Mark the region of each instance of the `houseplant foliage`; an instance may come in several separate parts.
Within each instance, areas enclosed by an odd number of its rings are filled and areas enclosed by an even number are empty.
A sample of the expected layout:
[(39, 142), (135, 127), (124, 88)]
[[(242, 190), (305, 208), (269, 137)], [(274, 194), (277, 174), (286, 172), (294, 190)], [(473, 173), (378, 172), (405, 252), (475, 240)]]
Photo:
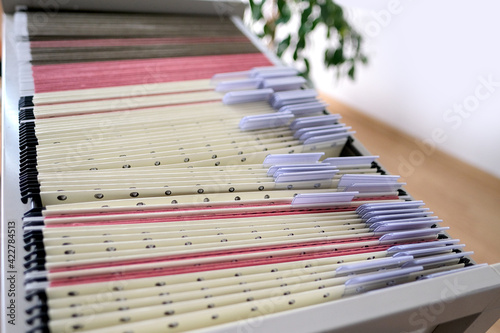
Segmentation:
[[(326, 32), (325, 41), (326, 49), (324, 53), (324, 60), (325, 66), (335, 68), (338, 77), (346, 75), (354, 80), (357, 64), (367, 62), (367, 58), (362, 52), (362, 37), (347, 21), (342, 8), (332, 0), (249, 0), (252, 24), (253, 29), (258, 36), (268, 41), (269, 45), (276, 53), (281, 58), (285, 52), (290, 52), (295, 63), (304, 69), (304, 75), (308, 74), (311, 66), (305, 51), (311, 32), (323, 25)], [(294, 19), (299, 21), (298, 28), (292, 32), (288, 32), (282, 37), (277, 38), (277, 31), (282, 28), (286, 31), (286, 27)]]

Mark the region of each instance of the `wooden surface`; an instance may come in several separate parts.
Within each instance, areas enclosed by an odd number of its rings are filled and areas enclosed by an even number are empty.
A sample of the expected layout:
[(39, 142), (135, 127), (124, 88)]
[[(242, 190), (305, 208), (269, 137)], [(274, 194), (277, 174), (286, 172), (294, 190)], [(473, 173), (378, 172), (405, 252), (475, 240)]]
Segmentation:
[[(341, 121), (352, 127), (356, 131), (355, 138), (361, 142), (372, 154), (380, 156), (378, 160), (389, 173), (401, 175), (401, 181), (407, 183), (404, 189), (416, 199), (425, 201), (427, 207), (444, 221), (442, 226), (450, 226), (449, 234), (453, 237), (460, 239), (466, 246), (466, 251), (474, 251), (473, 259), (477, 263), (486, 263), (491, 264), (500, 262), (500, 179), (481, 171), (438, 150), (431, 151), (430, 147), (423, 148), (417, 144), (415, 139), (401, 132), (327, 96), (322, 94), (323, 99), (328, 102), (330, 112), (342, 114)], [(500, 333), (500, 321), (487, 332), (492, 333)]]

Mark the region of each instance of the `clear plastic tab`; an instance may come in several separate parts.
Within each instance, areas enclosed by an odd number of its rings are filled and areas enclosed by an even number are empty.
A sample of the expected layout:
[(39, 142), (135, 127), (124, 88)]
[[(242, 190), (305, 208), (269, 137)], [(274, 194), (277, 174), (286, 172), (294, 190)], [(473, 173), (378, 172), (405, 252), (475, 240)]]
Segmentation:
[(426, 220), (428, 221), (422, 220), (424, 221), (418, 221), (402, 222), (398, 221), (380, 222), (375, 223), (370, 225), (370, 229), (377, 233), (380, 232), (388, 232), (395, 231), (412, 230), (425, 228), (429, 228), (434, 225), (442, 222), (442, 220)]
[(341, 117), (342, 116), (338, 115), (330, 115), (316, 116), (300, 118), (294, 120), (290, 126), (291, 130), (297, 130), (303, 128), (309, 127), (322, 126), (336, 124)]
[(322, 171), (317, 171), (295, 172), (280, 173), (275, 179), (276, 184), (277, 183), (293, 182), (300, 181), (310, 181), (323, 180), (332, 179), (339, 170), (326, 170)]
[(351, 264), (346, 264), (339, 267), (335, 270), (337, 276), (343, 276), (362, 273), (369, 271), (376, 271), (382, 269), (386, 269), (390, 268), (399, 267), (405, 262), (413, 260), (413, 257), (409, 256), (401, 256), (396, 258), (394, 257), (384, 258), (372, 260), (368, 260)]
[(303, 77), (297, 76), (291, 76), (289, 77), (267, 78), (262, 81), (260, 88), (269, 88), (275, 91), (280, 91), (295, 90), (300, 89), (301, 86), (307, 82)]
[(353, 192), (329, 192), (327, 193), (300, 193), (295, 196), (292, 202), (292, 205), (303, 205), (322, 204), (326, 204), (346, 202), (351, 202), (354, 196), (359, 193)]
[(211, 80), (211, 84), (215, 85), (221, 82), (226, 81), (232, 81), (248, 79), (253, 78), (260, 80), (269, 78), (290, 77), (296, 76), (299, 74), (298, 70), (291, 67), (279, 66), (266, 66), (262, 67), (255, 67), (250, 70), (246, 71), (231, 72), (223, 73), (219, 73), (212, 76)]
[(365, 223), (370, 224), (378, 222), (393, 221), (398, 220), (403, 222), (405, 221), (409, 222), (412, 221), (433, 220), (438, 218), (435, 216), (427, 216), (428, 214), (432, 214), (432, 212), (426, 212), (422, 213), (415, 213), (387, 215), (379, 215), (373, 216), (366, 220)]
[(215, 89), (215, 91), (220, 92), (225, 92), (241, 90), (254, 90), (259, 88), (263, 80), (259, 79), (251, 78), (253, 79), (244, 79), (229, 81), (223, 81), (218, 83)]
[(429, 211), (429, 208), (409, 208), (405, 209), (384, 210), (376, 211), (367, 211), (362, 214), (358, 213), (363, 220), (368, 220), (369, 218), (382, 215), (382, 216), (389, 215), (403, 214), (414, 213), (424, 213), (431, 214), (433, 213)]
[(299, 141), (304, 142), (311, 138), (321, 136), (326, 136), (340, 134), (345, 134), (352, 127), (341, 126), (337, 126), (339, 127), (327, 128), (318, 130), (314, 129), (307, 131), (306, 131), (299, 137)]
[(268, 101), (272, 95), (274, 91), (271, 89), (256, 89), (252, 90), (232, 91), (225, 94), (222, 100), (224, 104), (230, 105), (231, 104), (236, 104), (253, 102), (264, 101)]
[(434, 247), (439, 247), (451, 245), (456, 244), (457, 244), (461, 241), (458, 239), (443, 239), (445, 240), (440, 240), (428, 242), (410, 244), (406, 244), (393, 246), (386, 251), (389, 253), (395, 253), (399, 252), (416, 250)]
[(422, 201), (418, 200), (416, 201), (406, 201), (386, 203), (369, 203), (359, 206), (356, 210), (357, 213), (362, 216), (364, 214), (368, 212), (374, 211), (385, 210), (395, 210), (411, 208), (417, 208), (425, 205)]
[(270, 99), (270, 103), (275, 109), (279, 109), (286, 105), (304, 103), (315, 102), (316, 100), (317, 92), (313, 89), (297, 89), (299, 90), (294, 90), (279, 92), (273, 94)]
[(424, 217), (405, 218), (385, 219), (377, 219), (377, 220), (373, 222), (369, 220), (364, 222), (368, 225), (373, 225), (388, 222), (406, 223), (415, 222), (422, 222), (435, 223), (442, 222), (442, 220), (439, 220), (438, 217), (434, 216), (428, 216)]
[(251, 72), (252, 71), (241, 71), (237, 72), (220, 73), (213, 75), (211, 79), (211, 84), (215, 85), (222, 81), (239, 80), (250, 78)]
[(299, 74), (298, 70), (291, 67), (281, 66), (270, 66), (266, 67), (256, 67), (250, 70), (250, 77), (265, 78), (275, 78), (280, 77), (295, 76)]
[(319, 126), (313, 127), (309, 127), (301, 128), (295, 131), (294, 134), (294, 138), (298, 139), (299, 138), (304, 134), (308, 132), (314, 131), (325, 130), (331, 130), (342, 129), (346, 128), (344, 124), (333, 124), (329, 125)]
[[(317, 166), (318, 168), (319, 166), (318, 170), (322, 170), (321, 168), (322, 164), (320, 163), (314, 163), (310, 164), (302, 164), (298, 166), (298, 165), (291, 164), (287, 165), (274, 165), (270, 167), (269, 168), (267, 172), (267, 176), (273, 176), (279, 170), (283, 168), (283, 169), (290, 168), (290, 170), (298, 170), (295, 168), (300, 168), (300, 170), (315, 170)], [(327, 169), (322, 169), (325, 170)]]
[(311, 153), (289, 154), (271, 154), (267, 156), (264, 160), (263, 165), (264, 167), (268, 167), (280, 165), (286, 165), (309, 164), (313, 164), (318, 162), (320, 158), (325, 154), (321, 152), (316, 153)]
[(345, 290), (344, 295), (350, 295), (357, 294), (372, 290), (407, 282), (410, 275), (423, 270), (423, 266), (412, 266), (414, 267), (401, 268), (359, 276), (353, 277), (345, 282)]
[[(275, 178), (282, 174), (286, 173), (297, 172), (308, 172), (323, 171), (327, 171), (338, 172), (339, 170), (334, 168), (334, 167), (322, 165), (321, 163), (317, 163), (319, 164), (307, 165), (285, 166), (277, 166), (271, 167), (268, 171), (268, 175), (270, 175)], [(274, 171), (273, 173), (269, 174), (270, 170)]]
[(353, 134), (356, 132), (354, 131), (348, 131), (350, 132), (338, 133), (339, 134), (322, 135), (314, 136), (309, 138), (304, 141), (303, 142), (304, 145), (311, 145), (319, 143), (329, 142), (333, 142), (341, 140), (346, 140), (348, 136)]
[(360, 184), (356, 183), (351, 185), (344, 188), (344, 191), (359, 191), (360, 193), (364, 193), (387, 192), (392, 192), (397, 191), (397, 190), (402, 188), (407, 183), (393, 183), (395, 184), (380, 183)]
[(463, 244), (457, 244), (455, 245), (451, 245), (436, 247), (432, 247), (423, 249), (419, 249), (406, 251), (398, 252), (393, 255), (393, 257), (402, 257), (409, 256), (418, 257), (425, 256), (434, 255), (451, 251), (456, 249), (463, 248), (466, 246)]
[(323, 162), (334, 166), (355, 165), (365, 165), (370, 164), (375, 161), (375, 159), (379, 158), (379, 156), (348, 156), (344, 157), (334, 157), (325, 159)]
[(394, 232), (383, 234), (378, 240), (382, 242), (389, 241), (395, 241), (407, 239), (413, 239), (417, 238), (430, 236), (439, 234), (441, 232), (449, 229), (449, 227), (441, 227), (437, 228), (430, 228), (422, 229), (407, 231)]
[(243, 117), (239, 124), (240, 129), (244, 131), (251, 130), (263, 129), (280, 127), (285, 126), (290, 123), (290, 121), (295, 118), (292, 114), (286, 113), (275, 113), (273, 114), (259, 115), (251, 116), (247, 116)]
[(354, 184), (371, 183), (396, 183), (400, 176), (394, 175), (374, 175), (352, 174), (344, 174), (341, 178), (339, 182), (339, 187), (345, 187), (350, 186)]
[(450, 260), (463, 258), (462, 257), (471, 255), (474, 253), (471, 251), (467, 252), (462, 252), (450, 254), (442, 255), (438, 255), (427, 257), (414, 259), (403, 264), (402, 267), (407, 268), (405, 267), (426, 266), (440, 264)]
[(314, 102), (305, 103), (290, 105), (286, 105), (280, 108), (278, 112), (290, 112), (297, 116), (302, 116), (316, 114), (323, 112), (327, 105), (326, 103), (316, 101)]

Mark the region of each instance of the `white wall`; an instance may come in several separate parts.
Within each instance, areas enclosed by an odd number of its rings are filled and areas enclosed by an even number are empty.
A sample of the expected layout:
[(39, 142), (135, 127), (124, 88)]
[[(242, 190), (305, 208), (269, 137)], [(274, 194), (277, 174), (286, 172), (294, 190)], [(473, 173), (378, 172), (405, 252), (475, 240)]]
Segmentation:
[[(333, 74), (320, 67), (313, 68), (313, 80), (318, 88), (372, 116), (390, 124), (419, 139), (500, 178), (500, 2), (492, 0), (482, 1), (449, 0), (437, 1), (423, 0), (419, 1), (405, 0), (345, 0), (340, 1), (365, 37), (369, 65), (358, 68), (355, 82), (345, 79), (336, 82)], [(316, 52), (315, 64), (321, 63), (320, 52)], [(315, 48), (321, 48), (322, 42), (315, 38)]]

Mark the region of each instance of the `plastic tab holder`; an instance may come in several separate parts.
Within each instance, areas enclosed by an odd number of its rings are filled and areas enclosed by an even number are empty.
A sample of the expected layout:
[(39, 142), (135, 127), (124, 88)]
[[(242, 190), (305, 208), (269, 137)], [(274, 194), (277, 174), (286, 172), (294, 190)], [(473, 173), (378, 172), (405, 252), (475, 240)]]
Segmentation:
[(429, 225), (429, 227), (431, 227), (435, 224), (443, 222), (435, 216), (429, 216), (431, 217), (414, 218), (406, 219), (388, 220), (390, 221), (383, 220), (379, 222), (371, 223), (365, 223), (370, 229), (373, 225), (373, 228), (384, 223), (420, 223)]
[(449, 245), (457, 244), (461, 241), (458, 239), (446, 239), (444, 240), (439, 240), (430, 242), (418, 243), (409, 244), (397, 245), (391, 247), (386, 251), (389, 253), (395, 253), (407, 251), (436, 247), (448, 246)]
[(286, 105), (303, 103), (316, 101), (317, 92), (313, 89), (301, 89), (297, 90), (293, 90), (289, 91), (277, 92), (272, 95), (270, 99), (270, 103), (274, 109), (279, 109)]
[(352, 128), (350, 127), (341, 126), (341, 127), (332, 128), (328, 128), (320, 130), (316, 130), (314, 129), (307, 131), (306, 131), (299, 137), (299, 141), (304, 142), (308, 140), (309, 138), (326, 136), (338, 134), (342, 134), (347, 133), (347, 131)]
[(275, 182), (278, 183), (292, 182), (303, 181), (328, 180), (332, 179), (339, 170), (326, 170), (324, 171), (317, 171), (295, 172), (281, 173), (275, 178)]
[(396, 183), (400, 176), (394, 175), (373, 175), (351, 174), (344, 174), (341, 178), (339, 182), (339, 187), (346, 187), (358, 183)]
[(302, 116), (322, 113), (325, 109), (327, 106), (327, 104), (322, 102), (316, 101), (317, 102), (312, 102), (290, 105), (286, 105), (282, 107), (277, 111), (282, 112), (290, 112), (294, 114), (296, 116)]
[(318, 130), (331, 130), (342, 129), (346, 128), (344, 124), (334, 124), (330, 125), (326, 125), (322, 126), (310, 127), (301, 128), (295, 131), (293, 136), (296, 139), (300, 138), (303, 135), (308, 132)]
[(372, 217), (364, 222), (368, 225), (369, 225), (380, 222), (391, 221), (403, 221), (401, 222), (408, 221), (406, 222), (415, 221), (416, 221), (438, 220), (438, 216), (420, 216), (422, 217), (415, 216), (411, 216), (408, 214), (397, 214), (397, 215), (375, 216)]
[(213, 75), (211, 79), (211, 84), (217, 84), (220, 82), (234, 80), (241, 80), (250, 78), (251, 74), (251, 71), (240, 71), (238, 72), (219, 73), (214, 75)]
[(393, 257), (402, 257), (409, 256), (418, 257), (425, 256), (434, 255), (451, 251), (461, 248), (465, 247), (465, 244), (457, 244), (455, 245), (450, 245), (438, 247), (434, 247), (422, 249), (412, 250), (408, 251), (398, 252), (393, 255)]
[(401, 266), (404, 268), (408, 267), (423, 266), (427, 266), (439, 264), (451, 260), (455, 259), (459, 259), (465, 256), (469, 256), (473, 254), (473, 250), (468, 252), (462, 252), (450, 254), (432, 256), (423, 258), (419, 258), (406, 262)]
[(396, 220), (400, 220), (404, 219), (409, 220), (409, 219), (413, 220), (424, 219), (437, 219), (437, 217), (435, 216), (427, 216), (429, 215), (433, 213), (434, 212), (426, 212), (422, 213), (416, 213), (385, 215), (372, 216), (364, 222), (368, 224), (374, 224), (372, 223), (387, 221)]
[[(340, 171), (334, 167), (325, 165), (319, 163), (313, 165), (281, 166), (276, 166), (269, 168), (268, 173), (269, 176), (273, 176), (275, 178), (281, 174), (285, 173), (296, 172), (301, 172), (324, 171), (329, 171), (336, 172)], [(272, 174), (269, 170), (273, 170)]]
[(212, 76), (211, 80), (211, 84), (215, 85), (221, 82), (226, 81), (232, 81), (255, 78), (261, 80), (265, 78), (272, 78), (292, 76), (297, 76), (299, 72), (295, 69), (290, 67), (280, 66), (268, 66), (264, 67), (256, 67), (250, 70), (244, 71), (233, 72), (223, 73), (219, 73)]
[(321, 167), (321, 163), (313, 163), (311, 164), (302, 164), (298, 166), (294, 164), (280, 165), (274, 165), (268, 168), (267, 175), (268, 176), (273, 176), (279, 169), (284, 168), (294, 168), (292, 169), (299, 168), (304, 168), (304, 170), (311, 170), (317, 166)]
[(341, 116), (336, 114), (334, 115), (330, 115), (316, 116), (299, 118), (293, 121), (289, 128), (292, 130), (297, 130), (302, 128), (320, 126), (336, 124), (341, 117)]
[(406, 201), (386, 203), (370, 203), (364, 204), (360, 206), (355, 211), (361, 216), (368, 212), (383, 210), (393, 210), (411, 208), (416, 208), (426, 205), (420, 199), (416, 201)]
[(378, 216), (372, 217), (364, 222), (368, 225), (372, 225), (377, 223), (390, 222), (421, 222), (426, 221), (433, 222), (443, 222), (436, 216), (411, 216), (411, 214), (397, 214), (399, 215)]
[(441, 232), (449, 229), (449, 227), (440, 227), (438, 228), (432, 228), (420, 229), (408, 231), (400, 231), (388, 233), (383, 234), (379, 239), (380, 242), (391, 241), (389, 242), (406, 239), (411, 239), (430, 236), (439, 234)]
[(410, 274), (422, 271), (424, 267), (420, 266), (414, 266), (412, 267), (402, 268), (360, 276), (353, 277), (345, 282), (344, 296), (352, 295), (361, 293), (376, 289), (394, 285), (407, 281), (410, 275)]
[(324, 142), (332, 142), (332, 147), (336, 145), (333, 142), (338, 141), (345, 139), (346, 140), (348, 136), (353, 134), (356, 132), (354, 131), (350, 131), (336, 134), (324, 135), (311, 137), (304, 141), (303, 144), (306, 145), (311, 145)]
[(299, 88), (307, 82), (303, 77), (297, 76), (291, 76), (289, 77), (267, 78), (262, 81), (259, 88), (269, 88), (275, 91), (281, 91), (294, 90), (301, 89)]
[(295, 76), (299, 74), (298, 70), (291, 67), (281, 66), (269, 66), (265, 67), (256, 67), (250, 70), (250, 77), (263, 78), (273, 78), (280, 77)]
[(353, 165), (365, 165), (370, 164), (375, 161), (375, 159), (379, 158), (379, 156), (349, 156), (347, 157), (333, 157), (325, 159), (323, 162), (324, 163), (336, 166)]
[(232, 91), (225, 94), (222, 100), (224, 104), (228, 105), (232, 104), (236, 104), (253, 102), (264, 101), (268, 101), (272, 95), (274, 91), (271, 89), (256, 89), (252, 90)]
[(374, 260), (370, 260), (349, 264), (345, 264), (335, 269), (336, 276), (346, 276), (350, 275), (363, 273), (385, 269), (399, 267), (405, 262), (415, 259), (411, 256), (401, 256), (396, 258), (394, 257), (382, 258)]
[(226, 92), (240, 90), (253, 90), (258, 89), (261, 85), (263, 80), (259, 79), (251, 78), (253, 79), (245, 79), (229, 81), (223, 81), (218, 83), (215, 89), (215, 91), (220, 92)]
[(386, 192), (394, 192), (403, 187), (407, 183), (396, 183), (392, 184), (382, 183), (373, 183), (367, 184), (365, 183), (359, 184), (356, 183), (351, 185), (344, 188), (344, 191), (358, 191), (363, 193)]
[(324, 154), (325, 153), (320, 152), (316, 153), (311, 153), (289, 154), (273, 154), (267, 155), (263, 162), (263, 167), (269, 167), (277, 165), (289, 165), (306, 164), (310, 164), (317, 163)]
[(434, 225), (442, 222), (442, 220), (424, 220), (420, 221), (411, 221), (403, 222), (399, 221), (379, 222), (370, 225), (369, 229), (375, 232), (375, 233), (384, 232), (400, 231), (407, 230), (411, 230), (425, 228), (430, 228)]
[(295, 118), (292, 114), (286, 113), (274, 113), (272, 114), (246, 116), (242, 118), (239, 124), (240, 129), (244, 131), (251, 130), (264, 129), (280, 127), (285, 126), (290, 123), (290, 121)]
[(365, 221), (372, 217), (374, 217), (380, 215), (392, 215), (396, 214), (413, 213), (422, 213), (426, 212), (427, 214), (431, 214), (431, 212), (429, 212), (429, 208), (410, 208), (408, 209), (396, 209), (392, 210), (372, 211), (368, 211), (363, 214), (357, 214)]
[(301, 205), (326, 204), (338, 203), (345, 202), (351, 202), (354, 196), (358, 194), (357, 192), (329, 192), (327, 193), (300, 193), (295, 196), (292, 201), (292, 206)]

